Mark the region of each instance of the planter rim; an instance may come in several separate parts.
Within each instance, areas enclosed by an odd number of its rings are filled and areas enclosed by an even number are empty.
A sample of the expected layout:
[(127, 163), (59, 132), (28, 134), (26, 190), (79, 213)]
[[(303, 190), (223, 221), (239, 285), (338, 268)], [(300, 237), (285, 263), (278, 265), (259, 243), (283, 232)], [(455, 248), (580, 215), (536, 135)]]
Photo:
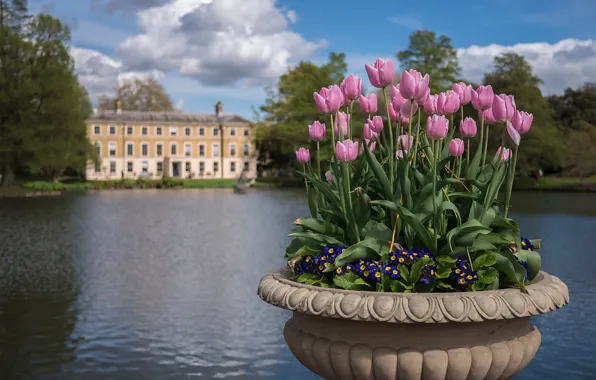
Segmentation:
[(399, 293), (364, 291), (353, 291), (341, 289), (316, 287), (292, 281), (290, 268), (282, 268), (263, 277), (258, 286), (258, 294), (264, 301), (281, 308), (310, 315), (348, 320), (395, 323), (442, 323), (479, 322), (529, 317), (542, 314), (563, 307), (569, 303), (569, 289), (560, 279), (545, 272), (540, 272), (532, 284), (527, 286), (527, 294), (518, 289), (505, 289), (475, 292), (429, 293)]

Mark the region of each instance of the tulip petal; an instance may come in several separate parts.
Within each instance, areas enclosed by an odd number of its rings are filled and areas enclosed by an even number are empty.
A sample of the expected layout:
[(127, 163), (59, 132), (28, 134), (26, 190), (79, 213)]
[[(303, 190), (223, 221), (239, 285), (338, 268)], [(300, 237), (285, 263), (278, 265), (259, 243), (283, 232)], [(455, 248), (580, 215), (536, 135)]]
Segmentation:
[(511, 122), (507, 122), (507, 131), (513, 142), (514, 142), (516, 146), (519, 146), (521, 137), (520, 136), (519, 132), (514, 128)]
[(377, 88), (382, 88), (380, 81), (379, 74), (378, 70), (370, 65), (366, 64), (365, 67), (369, 80), (372, 85)]

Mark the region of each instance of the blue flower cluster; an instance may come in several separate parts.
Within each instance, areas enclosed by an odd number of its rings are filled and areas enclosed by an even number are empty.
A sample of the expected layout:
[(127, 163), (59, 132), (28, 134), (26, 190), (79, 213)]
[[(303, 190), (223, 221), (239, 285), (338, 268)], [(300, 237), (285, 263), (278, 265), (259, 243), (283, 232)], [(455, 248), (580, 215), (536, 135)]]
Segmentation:
[(381, 262), (376, 260), (361, 260), (357, 263), (351, 265), (349, 269), (348, 269), (346, 265), (346, 270), (350, 270), (357, 274), (359, 276), (366, 280), (370, 280), (376, 282), (380, 282), (382, 277), (381, 268)]
[(477, 272), (473, 271), (470, 264), (462, 257), (458, 257), (456, 263), (456, 267), (452, 269), (451, 277), (455, 280), (458, 286), (463, 287), (478, 280), (478, 276)]
[(530, 242), (530, 240), (525, 238), (521, 238), (521, 245), (523, 250), (534, 251), (535, 249), (534, 245)]
[(305, 256), (297, 265), (297, 270), (300, 275), (305, 273), (322, 274), (324, 269), (325, 269), (334, 263), (336, 258), (342, 253), (345, 248), (344, 246), (328, 245), (323, 248), (323, 252), (316, 256)]
[[(421, 258), (424, 257), (432, 259), (434, 263), (434, 257), (426, 250), (417, 248), (413, 248), (408, 251), (404, 250), (391, 252), (389, 255), (387, 264), (383, 266), (383, 273), (390, 276), (392, 279), (396, 279), (401, 276), (401, 272), (398, 268), (398, 265), (402, 264), (410, 269), (412, 264), (413, 264)], [(420, 282), (427, 284), (436, 277), (436, 266), (433, 264), (423, 266)]]

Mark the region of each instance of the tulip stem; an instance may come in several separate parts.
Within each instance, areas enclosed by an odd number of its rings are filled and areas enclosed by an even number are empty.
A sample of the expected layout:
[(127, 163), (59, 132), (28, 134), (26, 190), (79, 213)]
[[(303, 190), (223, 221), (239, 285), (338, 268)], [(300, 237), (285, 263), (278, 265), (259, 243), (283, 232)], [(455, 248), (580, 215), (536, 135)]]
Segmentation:
[(352, 138), (352, 120), (353, 104), (353, 100), (350, 104), (349, 108), (348, 127), (348, 134), (350, 141)]
[(394, 172), (393, 167), (394, 169), (394, 164), (393, 157), (395, 153), (394, 145), (393, 134), (391, 126), (391, 120), (389, 108), (390, 106), (387, 100), (387, 87), (383, 87), (383, 94), (386, 107), (388, 127), (389, 132), (390, 148), (389, 160), (390, 178), (390, 184), (393, 184)]
[(504, 217), (506, 218), (509, 210), (512, 190), (513, 183), (515, 176), (516, 165), (518, 157), (518, 146), (516, 145), (514, 149), (514, 151), (513, 164), (511, 169), (511, 173), (508, 180), (505, 197), (505, 204)]
[(436, 194), (436, 190), (437, 160), (437, 156), (439, 141), (434, 141), (433, 144), (434, 155), (433, 160), (433, 182), (432, 180), (433, 186), (432, 196), (433, 206), (433, 220), (434, 250), (435, 250), (434, 255), (438, 254), (437, 237), (437, 213)]
[(418, 116), (416, 131), (414, 137), (414, 149), (413, 156), (414, 154), (413, 161), (413, 166), (416, 167), (417, 156), (417, 152), (419, 140), (420, 127), (421, 111), (420, 113), (419, 111)]
[(411, 151), (409, 144), (409, 139), (412, 135), (411, 132), (413, 112), (413, 100), (411, 100), (410, 103), (409, 120), (407, 141), (408, 145), (408, 151)]
[(469, 167), (470, 163), (470, 138), (466, 138), (466, 172)]
[(333, 113), (330, 113), (329, 116), (330, 116), (331, 128), (332, 144), (334, 155), (335, 157), (336, 153), (336, 146), (335, 137), (334, 126), (334, 122)]
[(320, 155), (320, 141), (317, 141), (317, 177), (318, 179), (321, 175)]
[(486, 124), (485, 129), (486, 129), (484, 138), (485, 138), (483, 151), (483, 166), (485, 165), (487, 152), (488, 150), (489, 131), (489, 124)]
[(482, 166), (484, 166), (485, 162), (485, 155), (483, 151), (484, 139), (484, 110), (482, 110), (480, 120), (480, 142), (478, 148), (482, 151), (480, 152), (483, 157), (482, 162)]
[(346, 220), (348, 222), (352, 224), (356, 238), (356, 242), (360, 242), (360, 238), (358, 228), (353, 211), (353, 207), (351, 198), (350, 179), (349, 172), (348, 163), (341, 163), (344, 179), (344, 184), (345, 196), (347, 199)]
[[(460, 110), (460, 116), (461, 120), (460, 121), (460, 125), (462, 125), (464, 118), (464, 111), (463, 107), (465, 106), (461, 105)], [(460, 130), (460, 138), (461, 136), (461, 128)]]

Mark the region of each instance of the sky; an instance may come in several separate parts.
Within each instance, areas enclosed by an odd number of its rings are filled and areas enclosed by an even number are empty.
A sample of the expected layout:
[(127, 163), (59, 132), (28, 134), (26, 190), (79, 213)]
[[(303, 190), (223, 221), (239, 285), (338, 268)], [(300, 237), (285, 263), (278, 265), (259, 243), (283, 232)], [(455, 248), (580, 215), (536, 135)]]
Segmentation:
[(319, 64), (325, 63), (330, 52), (345, 52), (349, 72), (367, 78), (363, 67), (378, 57), (395, 59), (396, 52), (407, 48), (409, 35), (417, 29), (426, 29), (450, 37), (458, 53), (463, 79), (478, 83), (482, 81), (483, 74), (491, 70), (494, 57), (504, 52), (515, 52), (525, 56), (544, 83), (541, 89), (545, 95), (561, 93), (568, 87), (577, 87), (588, 81), (596, 82), (596, 26), (592, 19), (596, 12), (596, 0), (427, 0), (423, 2), (406, 2), (399, 0), (358, 1), (354, 0), (30, 0), (30, 11), (50, 13), (69, 25), (72, 33), (71, 52), (79, 78), (94, 102), (103, 94), (113, 94), (115, 86), (121, 81), (135, 77), (155, 77), (164, 85), (177, 109), (191, 113), (213, 113), (215, 104), (222, 100), (225, 112), (252, 119), (266, 97), (266, 88), (274, 84), (279, 76), (302, 60), (309, 60)]

